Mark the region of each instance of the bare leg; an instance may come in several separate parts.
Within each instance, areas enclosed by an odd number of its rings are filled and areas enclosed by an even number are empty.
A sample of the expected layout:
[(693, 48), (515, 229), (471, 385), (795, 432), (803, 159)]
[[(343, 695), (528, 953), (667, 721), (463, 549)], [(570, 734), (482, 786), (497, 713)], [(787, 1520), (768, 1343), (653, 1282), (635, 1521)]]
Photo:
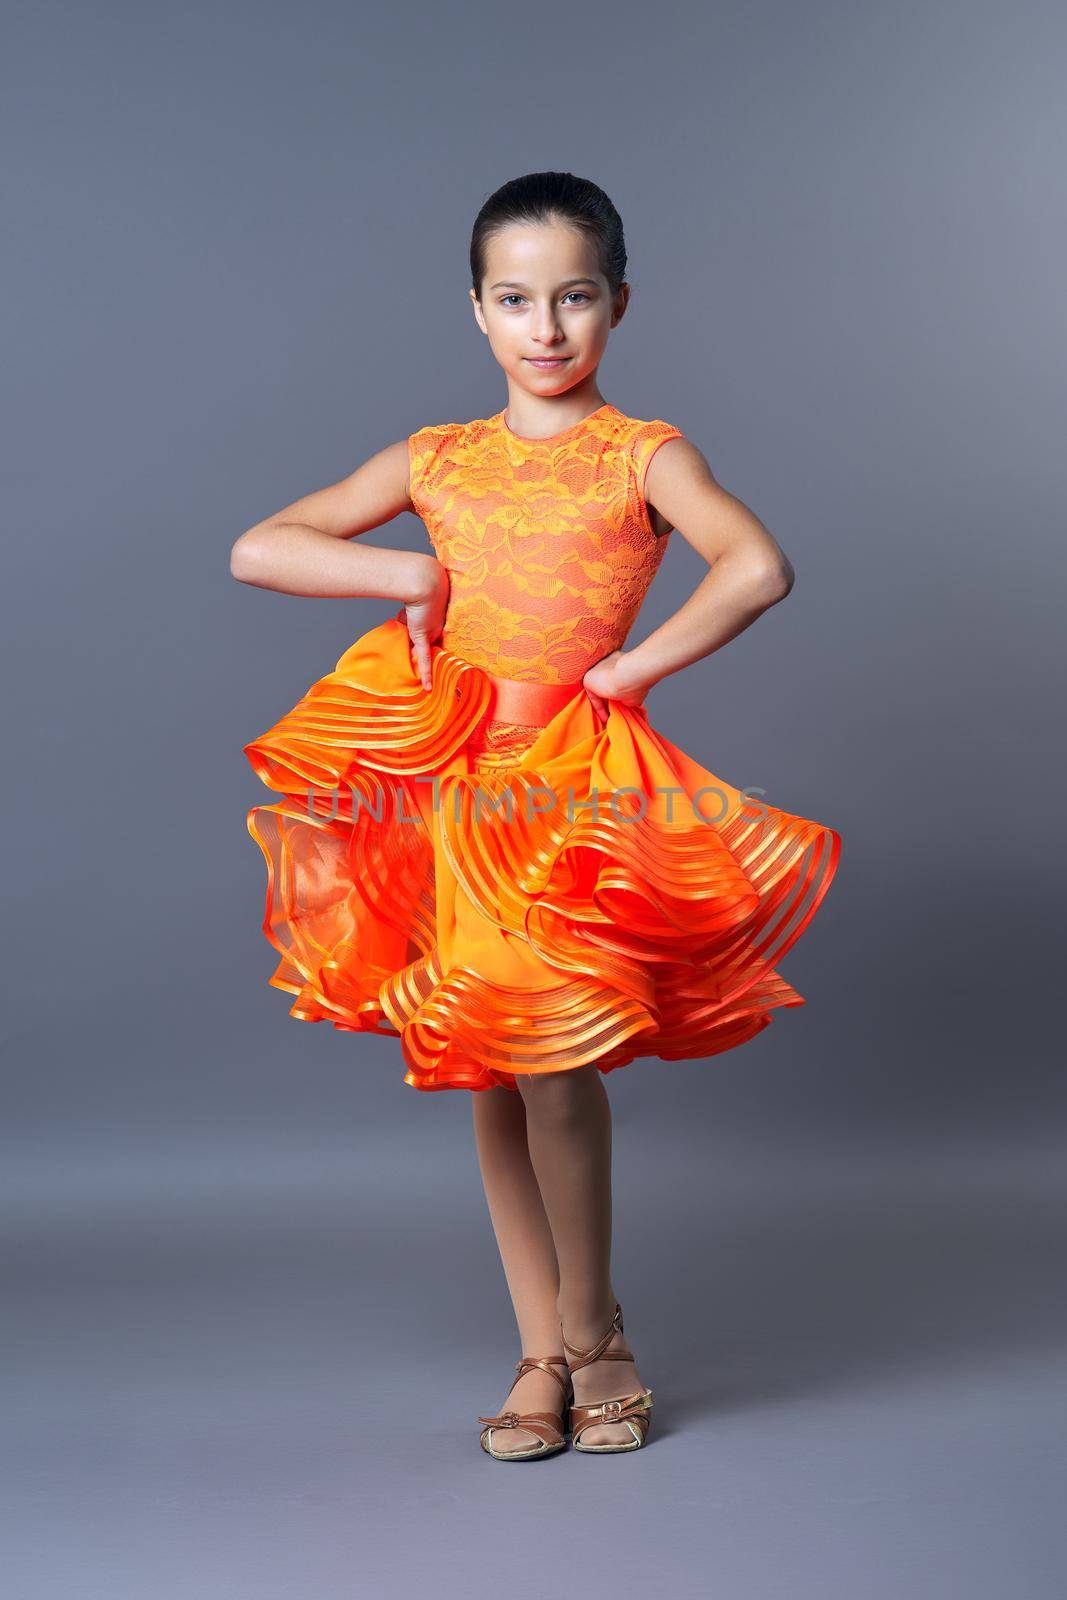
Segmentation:
[[(612, 1128), (610, 1104), (600, 1070), (592, 1063), (581, 1068), (517, 1078), (526, 1110), (526, 1140), (552, 1234), (560, 1275), (559, 1312), (569, 1343), (584, 1350), (594, 1345), (610, 1325), (616, 1301), (611, 1275), (612, 1194), (611, 1190)], [(597, 1361), (573, 1374), (576, 1404), (590, 1404), (632, 1392), (643, 1386), (633, 1362)], [(598, 1425), (583, 1431), (582, 1443), (620, 1444), (633, 1440), (625, 1422)], [(627, 1349), (627, 1338), (617, 1332), (607, 1349)]]
[[(563, 1355), (558, 1315), (559, 1270), (551, 1231), (527, 1144), (526, 1109), (521, 1095), (512, 1090), (497, 1088), (471, 1093), (476, 1146), (487, 1203), (517, 1321), (521, 1355), (550, 1356)], [(511, 1410), (561, 1412), (564, 1400), (560, 1387), (546, 1372), (534, 1369), (517, 1380), (505, 1405)], [(515, 1428), (493, 1433), (493, 1448), (499, 1451), (526, 1450), (540, 1441), (529, 1429)], [(556, 1369), (566, 1382), (566, 1369), (560, 1365)]]

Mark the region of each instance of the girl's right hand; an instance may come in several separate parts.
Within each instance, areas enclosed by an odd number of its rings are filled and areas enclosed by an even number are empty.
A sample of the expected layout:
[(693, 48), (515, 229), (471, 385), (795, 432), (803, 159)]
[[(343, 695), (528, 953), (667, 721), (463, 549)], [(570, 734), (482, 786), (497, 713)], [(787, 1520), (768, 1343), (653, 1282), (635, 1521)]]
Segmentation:
[(450, 591), (449, 575), (444, 566), (434, 560), (430, 569), (432, 586), (429, 593), (407, 602), (401, 613), (408, 629), (412, 662), (426, 691), (432, 688), (431, 645), (440, 638), (447, 609)]

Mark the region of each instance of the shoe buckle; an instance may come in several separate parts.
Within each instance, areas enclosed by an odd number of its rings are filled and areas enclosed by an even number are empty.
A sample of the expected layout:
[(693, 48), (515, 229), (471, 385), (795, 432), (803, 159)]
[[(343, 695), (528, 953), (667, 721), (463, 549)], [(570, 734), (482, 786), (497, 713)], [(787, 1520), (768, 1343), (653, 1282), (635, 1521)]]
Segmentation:
[(498, 1425), (508, 1427), (516, 1426), (518, 1421), (518, 1414), (513, 1411), (504, 1411), (500, 1416)]
[(601, 1408), (603, 1414), (605, 1418), (612, 1417), (616, 1417), (620, 1414), (623, 1403), (621, 1399), (613, 1399), (604, 1402)]

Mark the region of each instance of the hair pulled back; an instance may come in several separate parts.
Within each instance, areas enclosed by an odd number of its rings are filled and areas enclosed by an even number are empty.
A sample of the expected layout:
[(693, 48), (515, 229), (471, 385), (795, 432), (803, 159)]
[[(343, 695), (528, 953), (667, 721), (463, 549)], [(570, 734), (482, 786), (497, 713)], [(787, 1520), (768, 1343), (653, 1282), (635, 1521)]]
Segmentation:
[(612, 201), (597, 184), (568, 172), (546, 171), (527, 174), (504, 183), (485, 200), (474, 222), (470, 245), (470, 264), (473, 288), (478, 299), (486, 270), (487, 242), (510, 223), (542, 224), (558, 219), (586, 234), (596, 249), (599, 265), (613, 296), (625, 281), (627, 259), (622, 220)]

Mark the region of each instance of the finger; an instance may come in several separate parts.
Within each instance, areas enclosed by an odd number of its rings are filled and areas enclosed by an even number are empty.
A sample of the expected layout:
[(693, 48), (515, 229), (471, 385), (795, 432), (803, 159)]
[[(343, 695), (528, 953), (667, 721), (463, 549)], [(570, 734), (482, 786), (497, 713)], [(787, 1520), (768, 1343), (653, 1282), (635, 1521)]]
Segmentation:
[(415, 647), (417, 662), (417, 669), (425, 689), (429, 691), (432, 687), (431, 655), (429, 644), (422, 640), (418, 640)]

